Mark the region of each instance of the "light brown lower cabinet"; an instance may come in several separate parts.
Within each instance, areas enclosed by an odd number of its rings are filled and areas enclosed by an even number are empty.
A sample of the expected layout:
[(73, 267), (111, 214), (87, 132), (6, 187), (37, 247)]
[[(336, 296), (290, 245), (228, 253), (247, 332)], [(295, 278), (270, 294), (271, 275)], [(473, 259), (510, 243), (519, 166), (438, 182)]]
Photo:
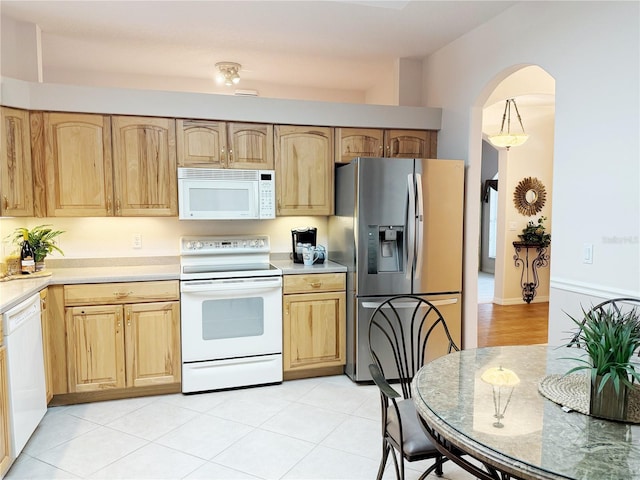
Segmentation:
[(48, 304), (48, 289), (46, 288), (40, 291), (41, 307), (41, 322), (43, 346), (43, 353), (45, 374), (46, 394), (47, 403), (49, 403), (53, 397), (53, 388), (51, 356), (50, 341), (49, 343), (50, 335), (50, 326)]
[(289, 379), (342, 373), (346, 356), (345, 336), (346, 332), (345, 289), (345, 273), (330, 273), (328, 274), (298, 275), (285, 275), (283, 290), (283, 362), (284, 378)]
[[(11, 456), (9, 436), (9, 429), (8, 390), (8, 386), (6, 352), (6, 347), (0, 346), (0, 478), (5, 474), (9, 467), (11, 462)], [(0, 334), (0, 345), (2, 341), (2, 337)], [(0, 333), (2, 333), (0, 328)]]
[(66, 354), (67, 384), (69, 394), (117, 389), (134, 389), (167, 385), (179, 385), (181, 378), (179, 290), (176, 281), (165, 281), (65, 286), (65, 301), (72, 304), (65, 307)]

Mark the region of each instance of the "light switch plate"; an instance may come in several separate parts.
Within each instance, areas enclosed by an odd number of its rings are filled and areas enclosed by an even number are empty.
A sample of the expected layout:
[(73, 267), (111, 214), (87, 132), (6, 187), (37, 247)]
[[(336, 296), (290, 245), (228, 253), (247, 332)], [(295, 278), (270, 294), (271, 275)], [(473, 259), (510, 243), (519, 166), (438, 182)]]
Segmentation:
[(593, 262), (593, 244), (588, 243), (584, 243), (583, 246), (583, 263), (588, 264), (592, 264)]
[(132, 239), (132, 248), (137, 249), (141, 249), (142, 247), (142, 245), (141, 234), (138, 233), (134, 233)]

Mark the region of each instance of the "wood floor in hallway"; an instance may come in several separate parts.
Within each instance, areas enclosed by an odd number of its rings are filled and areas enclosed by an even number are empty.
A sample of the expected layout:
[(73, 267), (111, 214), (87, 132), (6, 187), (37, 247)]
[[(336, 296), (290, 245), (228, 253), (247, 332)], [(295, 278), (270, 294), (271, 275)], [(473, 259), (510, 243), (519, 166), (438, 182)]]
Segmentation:
[(548, 313), (549, 307), (548, 303), (536, 303), (517, 305), (499, 305), (491, 303), (480, 303), (478, 307), (478, 347), (497, 346), (543, 344), (548, 342)]

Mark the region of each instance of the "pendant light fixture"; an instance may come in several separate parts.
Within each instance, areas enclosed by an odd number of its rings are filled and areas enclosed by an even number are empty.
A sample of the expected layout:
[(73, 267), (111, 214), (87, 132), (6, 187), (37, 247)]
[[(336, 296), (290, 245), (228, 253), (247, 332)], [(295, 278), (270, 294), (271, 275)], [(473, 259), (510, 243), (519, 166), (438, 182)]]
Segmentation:
[(227, 86), (230, 86), (238, 84), (240, 80), (239, 72), (241, 65), (237, 63), (233, 62), (219, 62), (215, 64), (217, 70), (216, 77), (216, 82), (219, 84), (223, 84)]
[[(511, 147), (516, 147), (524, 144), (529, 137), (525, 132), (519, 112), (514, 98), (506, 100), (500, 133), (488, 137), (489, 141), (496, 147), (509, 149)], [(521, 133), (517, 133), (511, 132), (511, 106), (512, 104), (522, 131)], [(507, 124), (507, 129), (505, 133), (505, 121)]]

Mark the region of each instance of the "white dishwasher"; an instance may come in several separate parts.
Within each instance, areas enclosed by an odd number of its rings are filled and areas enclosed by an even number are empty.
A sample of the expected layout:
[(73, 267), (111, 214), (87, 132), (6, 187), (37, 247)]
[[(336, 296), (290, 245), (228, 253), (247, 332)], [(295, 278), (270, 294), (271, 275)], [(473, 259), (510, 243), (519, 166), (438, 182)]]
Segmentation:
[(7, 351), (8, 388), (11, 444), (11, 458), (17, 458), (47, 410), (41, 320), (40, 295), (36, 294), (4, 313), (3, 318), (4, 343)]

